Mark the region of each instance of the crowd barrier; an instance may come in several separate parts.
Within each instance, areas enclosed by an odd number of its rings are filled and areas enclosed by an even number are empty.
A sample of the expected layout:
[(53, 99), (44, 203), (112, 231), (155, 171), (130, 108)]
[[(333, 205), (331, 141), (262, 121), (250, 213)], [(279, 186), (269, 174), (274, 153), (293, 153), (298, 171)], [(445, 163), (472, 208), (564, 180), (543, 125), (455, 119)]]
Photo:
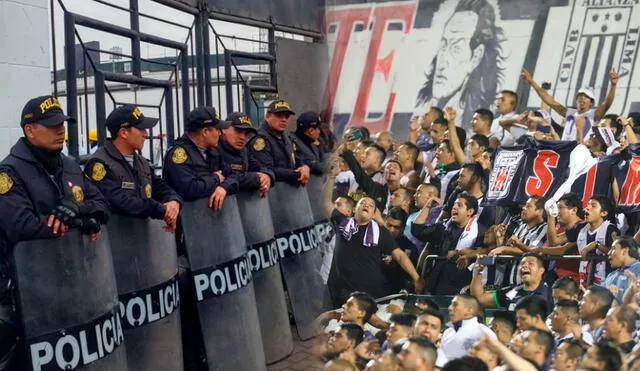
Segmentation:
[[(608, 260), (606, 256), (596, 255), (584, 257), (580, 255), (567, 255), (557, 256), (543, 255), (543, 259), (550, 261), (584, 261), (599, 262)], [(518, 263), (522, 257), (522, 255), (496, 255), (496, 261)], [(421, 275), (424, 277), (425, 270), (427, 269), (427, 262), (438, 260), (448, 260), (448, 258), (444, 256), (434, 255), (427, 255), (424, 259)], [(587, 274), (586, 287), (592, 284), (595, 272), (595, 264), (590, 264), (588, 270)]]

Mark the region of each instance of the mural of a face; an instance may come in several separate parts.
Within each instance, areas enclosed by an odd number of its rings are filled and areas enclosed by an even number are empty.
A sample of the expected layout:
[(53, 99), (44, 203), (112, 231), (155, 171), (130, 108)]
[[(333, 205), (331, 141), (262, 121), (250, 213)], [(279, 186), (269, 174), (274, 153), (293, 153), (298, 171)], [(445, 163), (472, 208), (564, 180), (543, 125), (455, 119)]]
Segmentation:
[[(461, 90), (468, 76), (477, 65), (474, 57), (474, 52), (470, 47), (470, 40), (473, 35), (478, 19), (478, 15), (470, 11), (455, 12), (445, 27), (436, 59), (436, 72), (434, 77), (433, 90), (433, 96), (439, 99), (453, 96), (457, 92)], [(481, 48), (483, 47), (478, 45), (476, 52)]]

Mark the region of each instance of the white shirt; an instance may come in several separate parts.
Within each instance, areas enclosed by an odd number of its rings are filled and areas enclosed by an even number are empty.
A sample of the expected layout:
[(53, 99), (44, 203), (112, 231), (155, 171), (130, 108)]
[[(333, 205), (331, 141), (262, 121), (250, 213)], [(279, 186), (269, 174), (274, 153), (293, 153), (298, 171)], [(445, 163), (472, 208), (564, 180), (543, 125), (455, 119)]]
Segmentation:
[(583, 141), (586, 141), (590, 137), (591, 133), (591, 128), (594, 123), (595, 110), (592, 109), (581, 114), (574, 109), (567, 109), (567, 113), (565, 117), (565, 124), (561, 140), (569, 141), (573, 141), (577, 140), (577, 133), (576, 126), (575, 122), (577, 117), (583, 116), (586, 118), (583, 130)]
[(506, 130), (499, 124), (503, 120), (508, 120), (515, 119), (520, 116), (514, 111), (497, 117), (493, 120), (491, 128), (491, 133), (489, 137), (496, 137), (500, 142), (502, 146), (514, 146), (516, 138), (507, 130)]
[(472, 348), (473, 344), (486, 333), (495, 338), (497, 336), (488, 327), (478, 322), (477, 316), (463, 321), (457, 332), (454, 327), (448, 328), (443, 334), (440, 348), (442, 349), (444, 354), (448, 360), (456, 359), (468, 355), (468, 351)]
[(355, 177), (352, 171), (348, 170), (346, 171), (341, 172), (336, 176), (335, 180), (335, 184), (342, 184), (346, 183), (349, 184), (349, 188), (348, 193), (350, 194), (357, 191), (359, 186), (355, 179)]

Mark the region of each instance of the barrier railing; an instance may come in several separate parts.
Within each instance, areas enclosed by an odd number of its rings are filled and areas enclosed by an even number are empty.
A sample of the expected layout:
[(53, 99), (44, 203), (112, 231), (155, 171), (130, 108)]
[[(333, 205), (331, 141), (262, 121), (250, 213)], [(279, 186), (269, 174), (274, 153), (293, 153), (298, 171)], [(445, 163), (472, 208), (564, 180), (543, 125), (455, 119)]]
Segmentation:
[[(557, 261), (588, 261), (599, 262), (608, 260), (606, 256), (590, 256), (584, 257), (580, 255), (569, 255), (555, 256), (543, 255), (544, 260)], [(522, 255), (496, 255), (496, 261), (519, 261), (522, 257)], [(423, 267), (431, 260), (451, 260), (444, 256), (434, 255), (427, 255), (424, 259)], [(591, 285), (595, 272), (595, 264), (591, 264), (589, 267), (587, 277), (587, 286)]]

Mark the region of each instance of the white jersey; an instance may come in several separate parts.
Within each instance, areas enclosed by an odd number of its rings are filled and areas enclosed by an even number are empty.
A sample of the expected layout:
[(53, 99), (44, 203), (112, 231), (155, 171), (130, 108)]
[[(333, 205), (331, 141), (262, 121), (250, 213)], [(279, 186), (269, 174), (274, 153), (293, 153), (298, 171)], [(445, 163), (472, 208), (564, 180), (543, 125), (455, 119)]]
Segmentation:
[(453, 360), (467, 355), (474, 343), (486, 333), (496, 339), (496, 335), (488, 327), (478, 322), (477, 316), (469, 319), (463, 320), (460, 326), (457, 330), (453, 327), (448, 328), (443, 334), (441, 344), (441, 348), (447, 360)]
[(498, 116), (494, 119), (490, 130), (491, 132), (488, 138), (495, 137), (500, 141), (501, 146), (511, 146), (515, 145), (515, 141), (516, 139), (509, 131), (504, 129), (499, 123), (503, 120), (507, 120), (514, 119), (520, 117), (515, 111), (513, 112)]
[(590, 110), (581, 114), (574, 109), (567, 109), (567, 113), (565, 119), (565, 123), (563, 133), (561, 140), (572, 141), (577, 141), (576, 118), (582, 116), (586, 118), (585, 123), (583, 130), (583, 142), (587, 140), (591, 134), (592, 130), (591, 129), (594, 124), (594, 120), (595, 110), (593, 109)]

